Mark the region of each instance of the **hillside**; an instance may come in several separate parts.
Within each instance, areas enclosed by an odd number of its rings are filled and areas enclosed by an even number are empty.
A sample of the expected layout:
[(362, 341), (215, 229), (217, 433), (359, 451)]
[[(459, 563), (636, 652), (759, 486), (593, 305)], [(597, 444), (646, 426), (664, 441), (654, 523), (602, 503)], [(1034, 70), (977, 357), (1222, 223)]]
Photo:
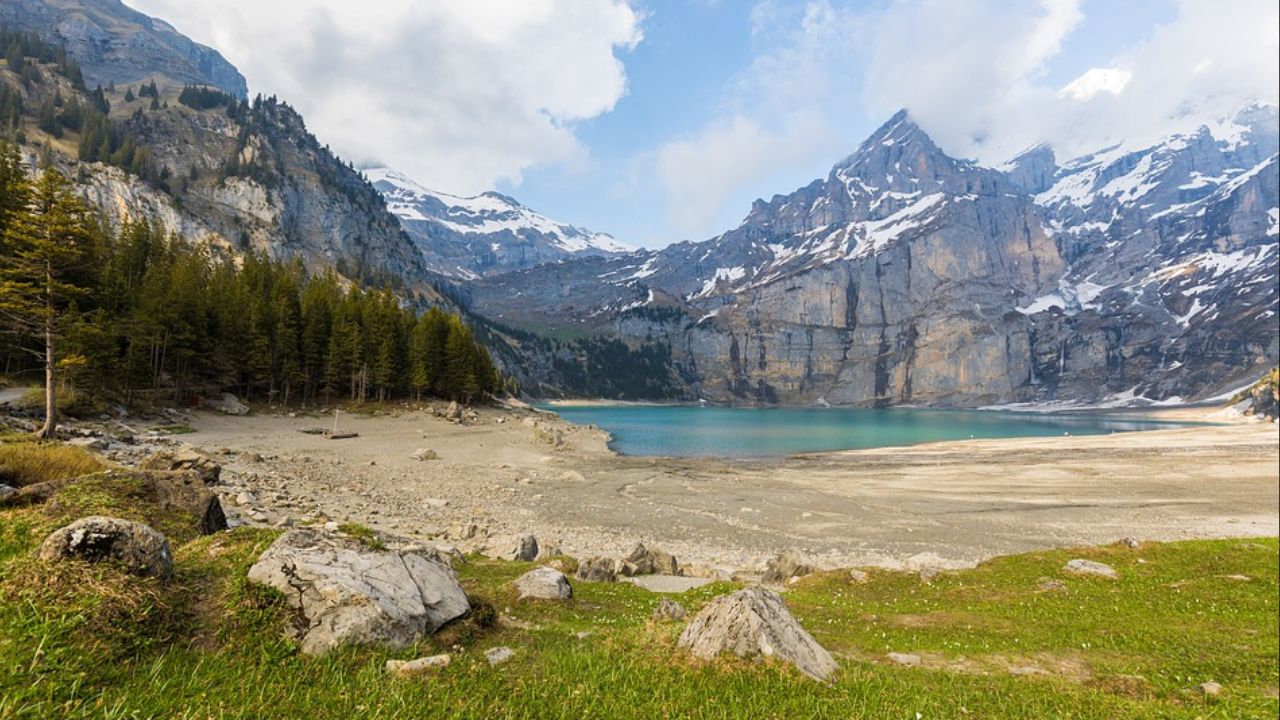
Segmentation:
[[(250, 248), (280, 260), (298, 259), (314, 271), (333, 268), (353, 280), (416, 288), (439, 300), (432, 287), (441, 280), (425, 268), (419, 254), (375, 189), (357, 172), (314, 138), (297, 112), (279, 99), (258, 97), (251, 102), (220, 91), (189, 89), (162, 74), (145, 83), (100, 88), (82, 68), (73, 77), (55, 62), (34, 60), (19, 68), (0, 63), (0, 85), (8, 99), (10, 137), (18, 141), (31, 168), (51, 166), (76, 180), (82, 194), (118, 229), (129, 219), (148, 218), (164, 229), (232, 256)], [(29, 6), (6, 6), (6, 13), (23, 13)], [(70, 46), (65, 54), (79, 65), (79, 54)], [(51, 47), (60, 48), (58, 35), (47, 33)], [(108, 57), (102, 68), (120, 67)]]
[[(1094, 403), (1161, 402), (1210, 397), (1251, 382), (1280, 355), (1277, 322), (1277, 114), (1275, 106), (1250, 106), (1222, 122), (1142, 148), (1117, 147), (1059, 165), (1045, 147), (996, 169), (949, 157), (902, 111), (821, 179), (789, 195), (758, 201), (739, 227), (710, 240), (619, 258), (587, 258), (479, 280), (472, 287), (473, 310), (505, 325), (571, 336), (602, 334), (635, 347), (661, 345), (671, 360), (657, 377), (685, 397), (727, 402), (883, 405), (913, 403), (968, 406), (1018, 402)], [(553, 365), (533, 360), (530, 386)]]

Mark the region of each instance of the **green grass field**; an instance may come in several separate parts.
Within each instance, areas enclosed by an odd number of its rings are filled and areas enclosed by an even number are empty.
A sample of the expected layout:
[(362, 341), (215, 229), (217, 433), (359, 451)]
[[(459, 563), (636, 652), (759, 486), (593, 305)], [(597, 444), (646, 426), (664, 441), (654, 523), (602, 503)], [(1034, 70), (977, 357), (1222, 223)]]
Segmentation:
[[(532, 565), (473, 559), (458, 569), (472, 598), (514, 620), (494, 624), (483, 614), (453, 624), (419, 647), (399, 652), (355, 648), (318, 659), (303, 657), (282, 633), (292, 619), (279, 594), (246, 583), (245, 571), (278, 531), (242, 529), (207, 537), (193, 535), (194, 519), (133, 503), (128, 477), (115, 474), (68, 486), (43, 506), (0, 510), (0, 718), (944, 718), (1276, 718), (1278, 711), (1278, 545), (1276, 539), (1204, 541), (1035, 553), (997, 559), (972, 570), (940, 575), (927, 584), (912, 574), (872, 571), (869, 582), (855, 583), (843, 572), (810, 576), (784, 594), (804, 626), (841, 661), (842, 669), (832, 686), (810, 681), (784, 666), (726, 658), (711, 664), (692, 660), (674, 646), (682, 625), (648, 620), (660, 597), (633, 586), (575, 583), (575, 599), (566, 604), (517, 603), (510, 583)], [(40, 563), (32, 554), (47, 531), (95, 511), (141, 520), (168, 533), (174, 546), (176, 578), (170, 585), (134, 578), (112, 567)], [(396, 680), (383, 672), (384, 661), (451, 652), (452, 665), (420, 677)], [(1068, 577), (1060, 567), (1074, 556), (1107, 562), (1121, 573), (1119, 580)], [(718, 583), (676, 598), (692, 611), (736, 586)], [(491, 669), (482, 653), (499, 644), (516, 649), (516, 659)], [(890, 651), (921, 655), (922, 667), (893, 666), (884, 656)], [(1223, 685), (1220, 697), (1204, 697), (1192, 688), (1210, 679)], [(1046, 588), (1046, 578), (1065, 584)]]

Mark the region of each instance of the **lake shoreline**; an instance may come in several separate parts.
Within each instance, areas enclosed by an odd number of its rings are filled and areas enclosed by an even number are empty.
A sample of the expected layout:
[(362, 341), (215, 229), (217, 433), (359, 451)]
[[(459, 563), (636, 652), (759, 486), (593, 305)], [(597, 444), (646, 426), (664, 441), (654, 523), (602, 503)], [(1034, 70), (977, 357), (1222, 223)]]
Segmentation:
[[(344, 427), (360, 437), (333, 442), (296, 431), (310, 420), (270, 414), (231, 417), (196, 412), (191, 423), (196, 432), (180, 437), (224, 462), (223, 500), (233, 516), (252, 525), (250, 509), (261, 511), (267, 524), (321, 517), (476, 552), (499, 553), (517, 536), (530, 534), (574, 557), (623, 556), (637, 541), (668, 550), (689, 564), (724, 571), (758, 568), (776, 552), (799, 552), (821, 566), (962, 567), (999, 555), (1054, 547), (1103, 544), (1125, 537), (1166, 540), (1280, 535), (1280, 449), (1274, 425), (1251, 421), (1104, 435), (949, 441), (909, 446), (737, 460), (624, 456), (609, 450), (609, 434), (534, 408), (480, 407), (475, 423), (460, 426), (426, 412), (406, 410), (344, 417)], [(418, 448), (431, 449), (440, 459), (424, 461), (412, 457)], [(258, 505), (238, 505), (240, 492), (257, 498)]]

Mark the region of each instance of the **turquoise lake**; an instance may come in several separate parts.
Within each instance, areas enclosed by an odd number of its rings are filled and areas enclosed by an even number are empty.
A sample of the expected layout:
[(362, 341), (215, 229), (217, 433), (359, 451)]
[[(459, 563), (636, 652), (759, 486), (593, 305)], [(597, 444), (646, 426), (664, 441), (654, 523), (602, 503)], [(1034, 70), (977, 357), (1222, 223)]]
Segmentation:
[(898, 446), (950, 440), (1103, 434), (1185, 426), (1189, 424), (1119, 416), (1113, 414), (1057, 413), (1052, 414), (977, 410), (799, 408), (745, 408), (626, 405), (560, 405), (543, 407), (574, 423), (597, 425), (614, 435), (613, 449), (627, 455), (691, 457), (766, 457), (799, 453)]

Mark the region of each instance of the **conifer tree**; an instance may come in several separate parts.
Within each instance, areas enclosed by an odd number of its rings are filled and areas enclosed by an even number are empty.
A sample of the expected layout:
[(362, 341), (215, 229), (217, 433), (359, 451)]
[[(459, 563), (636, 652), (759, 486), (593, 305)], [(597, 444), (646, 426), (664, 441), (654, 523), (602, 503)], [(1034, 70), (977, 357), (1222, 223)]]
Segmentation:
[(57, 338), (59, 313), (68, 301), (85, 293), (85, 288), (74, 283), (75, 272), (88, 255), (91, 239), (86, 207), (73, 193), (69, 182), (57, 171), (47, 170), (32, 187), (26, 209), (14, 217), (5, 232), (5, 253), (0, 259), (0, 313), (17, 331), (41, 340), (45, 378), (45, 424), (36, 432), (39, 437), (49, 439), (55, 436), (58, 419), (56, 400)]

